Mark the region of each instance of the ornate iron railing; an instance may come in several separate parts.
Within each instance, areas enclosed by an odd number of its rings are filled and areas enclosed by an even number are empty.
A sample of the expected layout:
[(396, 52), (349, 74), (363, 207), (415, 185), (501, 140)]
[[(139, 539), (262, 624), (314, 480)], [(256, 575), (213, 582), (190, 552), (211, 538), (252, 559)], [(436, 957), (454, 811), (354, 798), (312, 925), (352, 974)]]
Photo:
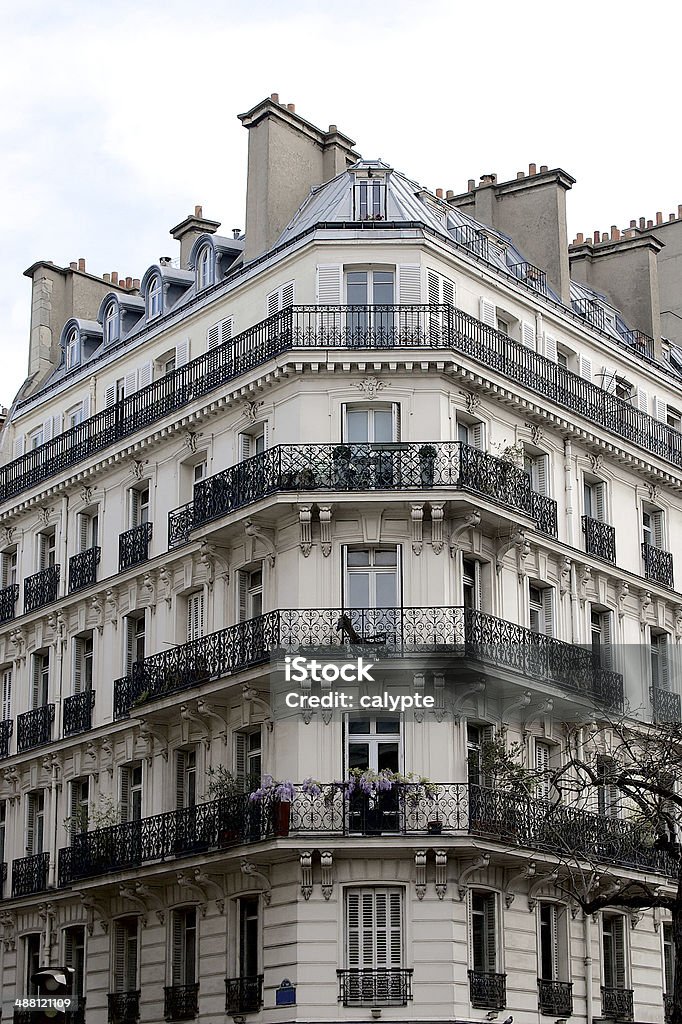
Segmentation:
[(8, 586), (0, 589), (0, 623), (11, 621), (15, 616), (15, 607), (19, 594), (19, 584), (12, 584)]
[(8, 867), (7, 862), (0, 862), (0, 898), (3, 898), (5, 895), (5, 884), (7, 879), (8, 871)]
[(92, 713), (95, 703), (95, 691), (85, 690), (65, 698), (63, 708), (63, 730), (64, 736), (70, 736), (90, 730), (92, 726)]
[(602, 1016), (611, 1019), (618, 1021), (630, 1021), (634, 1020), (633, 990), (622, 988), (614, 988), (601, 986)]
[(12, 896), (15, 898), (45, 891), (48, 886), (49, 860), (49, 852), (44, 852), (39, 854), (13, 860), (12, 866)]
[(29, 577), (24, 580), (24, 613), (30, 612), (46, 604), (57, 600), (59, 588), (60, 570), (59, 564), (48, 567)]
[(168, 986), (164, 988), (164, 1016), (167, 1021), (181, 1021), (193, 1019), (198, 1015), (198, 1001), (199, 983), (192, 984)]
[(585, 546), (586, 552), (612, 563), (616, 561), (615, 527), (603, 522), (585, 515), (581, 519), (583, 532), (585, 536)]
[(413, 969), (387, 967), (385, 968), (355, 968), (337, 971), (339, 987), (338, 999), (343, 1006), (382, 1005), (405, 1006), (412, 997), (412, 983)]
[(123, 571), (148, 560), (149, 556), (149, 547), (153, 530), (153, 524), (148, 522), (134, 527), (119, 535), (119, 572)]
[(263, 974), (252, 976), (245, 976), (237, 978), (225, 979), (226, 995), (225, 1009), (227, 1014), (240, 1014), (258, 1012), (263, 1004)]
[(506, 1005), (506, 974), (468, 970), (470, 1000), (473, 1007), (492, 1009), (503, 1009)]
[(45, 704), (17, 716), (17, 751), (21, 752), (50, 742), (52, 738), (52, 724), (55, 718), (55, 704)]
[[(598, 424), (617, 435), (680, 466), (682, 462), (682, 434), (583, 378), (450, 305), (406, 305), (373, 307), (293, 306), (285, 309), (104, 410), (0, 468), (0, 502), (7, 499), (119, 442), (232, 380), (288, 350), (341, 348), (379, 349), (450, 349), (464, 352), (478, 362)], [(581, 314), (603, 328), (603, 311), (578, 299), (573, 307)]]
[(13, 734), (14, 724), (13, 719), (7, 719), (0, 721), (0, 759), (6, 758), (10, 756), (11, 742), (11, 738)]
[(645, 355), (651, 359), (655, 359), (655, 343), (652, 337), (638, 330), (627, 330), (621, 333), (622, 340), (635, 349), (640, 354)]
[(399, 490), (419, 490), (434, 488), (455, 488), (473, 492), (539, 520), (538, 529), (556, 536), (556, 502), (531, 491), (528, 476), (513, 464), (460, 442), (418, 442), (394, 444), (308, 444), (276, 446), (200, 482), (194, 487), (194, 500), (169, 513), (169, 547), (186, 542), (192, 530), (275, 492)]
[(95, 583), (97, 576), (97, 569), (101, 556), (101, 549), (98, 545), (73, 555), (69, 560), (69, 593), (82, 589)]
[(664, 1019), (665, 1024), (668, 1024), (672, 1017), (673, 1009), (673, 994), (663, 993)]
[(546, 273), (539, 268), (528, 262), (521, 262), (508, 266), (509, 271), (520, 281), (527, 284), (535, 290), (543, 294), (547, 293), (547, 282)]
[(489, 261), (489, 248), (487, 235), (483, 232), (476, 229), (469, 225), (458, 225), (450, 228), (451, 234), (456, 242), (478, 254), (483, 259)]
[(588, 298), (580, 298), (572, 300), (572, 305), (575, 311), (582, 317), (590, 321), (598, 329), (603, 331), (605, 328), (605, 314), (603, 308), (598, 305), (595, 300)]
[(658, 724), (679, 724), (682, 720), (682, 711), (680, 694), (658, 687), (652, 686), (649, 691), (652, 705), (653, 715), (654, 722)]
[(644, 563), (645, 577), (670, 588), (674, 588), (673, 557), (672, 553), (666, 551), (644, 542), (642, 546), (642, 554)]
[(109, 993), (107, 997), (108, 1003), (108, 1024), (136, 1024), (140, 1016), (140, 990), (123, 992)]
[(538, 999), (539, 1009), (542, 1014), (551, 1015), (558, 1017), (568, 1017), (572, 1015), (573, 1009), (572, 983), (553, 980), (538, 979)]

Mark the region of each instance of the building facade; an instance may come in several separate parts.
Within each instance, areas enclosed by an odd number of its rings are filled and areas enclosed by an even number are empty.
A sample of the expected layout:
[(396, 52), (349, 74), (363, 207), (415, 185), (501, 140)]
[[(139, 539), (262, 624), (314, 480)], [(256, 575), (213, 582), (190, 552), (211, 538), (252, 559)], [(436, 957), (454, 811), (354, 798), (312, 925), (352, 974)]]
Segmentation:
[[(682, 354), (660, 320), (678, 286), (661, 254), (682, 235), (681, 219), (638, 227), (568, 244), (564, 203), (573, 178), (542, 166), (501, 184), (490, 174), (461, 194), (426, 191), (380, 160), (364, 160), (334, 125), (322, 132), (273, 96), (240, 117), (250, 134), (246, 231), (226, 238), (200, 208), (173, 229), (180, 258), (158, 260), (139, 280), (35, 263), (28, 375), (2, 431), (0, 639), (0, 846), (2, 869), (0, 968), (3, 1019), (28, 1020), (14, 1005), (40, 964), (65, 964), (75, 969), (80, 1019), (91, 1024), (170, 1021), (489, 1020), (511, 1014), (522, 1024), (567, 1018), (660, 1021), (672, 974), (670, 922), (656, 912), (583, 915), (558, 884), (557, 857), (542, 827), (549, 792), (520, 801), (488, 779), (484, 751), (496, 735), (518, 742), (525, 764), (543, 769), (560, 758), (567, 727), (585, 730), (600, 708), (648, 722), (680, 720), (674, 668), (682, 627), (682, 596), (675, 588), (682, 520)], [(282, 658), (322, 653), (329, 661), (364, 656), (378, 666), (379, 689), (429, 697), (430, 705), (409, 714), (282, 704)], [(627, 820), (605, 783), (597, 805), (575, 807), (576, 848), (628, 830)], [(636, 843), (604, 857), (609, 872), (671, 884), (658, 851)]]

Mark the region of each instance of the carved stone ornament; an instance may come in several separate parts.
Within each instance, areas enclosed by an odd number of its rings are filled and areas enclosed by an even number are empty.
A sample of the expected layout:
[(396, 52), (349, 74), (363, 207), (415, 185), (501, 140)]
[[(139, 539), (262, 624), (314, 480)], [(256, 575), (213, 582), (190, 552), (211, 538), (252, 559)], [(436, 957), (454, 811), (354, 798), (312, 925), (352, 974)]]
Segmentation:
[(2, 527), (0, 531), (0, 538), (2, 546), (6, 546), (12, 543), (12, 540), (14, 532), (14, 527), (8, 526), (6, 527)]
[(88, 505), (92, 502), (94, 494), (95, 487), (89, 486), (84, 486), (81, 490), (81, 499), (84, 504)]
[(244, 401), (244, 413), (248, 421), (254, 423), (258, 420), (259, 410), (264, 406), (264, 401), (258, 401), (246, 399)]
[(629, 583), (622, 581), (617, 594), (618, 612), (619, 621), (623, 619), (625, 614), (625, 609), (624, 607), (625, 601), (629, 593)]
[(588, 457), (592, 470), (593, 474), (598, 474), (602, 472), (603, 468), (603, 454), (589, 454)]
[(368, 376), (360, 382), (357, 382), (353, 385), (362, 392), (369, 401), (374, 400), (377, 396), (379, 392), (385, 388), (385, 383), (374, 376)]
[(331, 897), (333, 889), (333, 854), (329, 851), (321, 851), (320, 855), (321, 877), (321, 883), (323, 898), (328, 901)]
[(196, 432), (189, 430), (184, 433), (183, 440), (184, 445), (193, 455), (197, 450), (197, 446), (198, 436)]
[(413, 504), (411, 507), (411, 522), (412, 544), (412, 549), (415, 555), (420, 555), (422, 550), (423, 543), (422, 542), (423, 524), (424, 506), (419, 504)]
[(431, 542), (432, 548), (435, 554), (440, 554), (444, 546), (443, 532), (444, 508), (444, 504), (431, 504), (431, 525), (432, 533)]
[(312, 547), (312, 505), (299, 506), (300, 549), (304, 557), (309, 557)]
[(131, 459), (130, 472), (133, 478), (137, 480), (142, 480), (144, 476), (146, 462), (134, 459)]
[(330, 556), (332, 548), (332, 537), (331, 533), (332, 511), (331, 506), (320, 506), (318, 510), (320, 526), (320, 540), (322, 553), (325, 558)]
[(561, 596), (565, 595), (570, 588), (571, 564), (571, 559), (567, 557), (563, 559), (560, 575), (560, 592)]
[(642, 631), (644, 631), (647, 621), (650, 609), (653, 603), (650, 592), (640, 591), (639, 600), (640, 624)]
[(301, 894), (304, 900), (309, 900), (312, 893), (313, 887), (312, 854), (310, 851), (302, 851), (299, 856), (301, 868)]
[(531, 427), (531, 438), (533, 445), (539, 446), (543, 440), (545, 435), (543, 430), (541, 426), (534, 424)]
[(417, 850), (414, 855), (415, 863), (415, 889), (418, 900), (423, 900), (426, 890), (426, 870), (427, 850)]
[(473, 413), (481, 406), (481, 399), (480, 395), (474, 392), (469, 392), (463, 391), (459, 393), (464, 397), (465, 401), (466, 411), (469, 413)]
[(50, 520), (53, 509), (47, 506), (43, 506), (39, 508), (38, 513), (39, 523), (44, 526), (48, 524)]

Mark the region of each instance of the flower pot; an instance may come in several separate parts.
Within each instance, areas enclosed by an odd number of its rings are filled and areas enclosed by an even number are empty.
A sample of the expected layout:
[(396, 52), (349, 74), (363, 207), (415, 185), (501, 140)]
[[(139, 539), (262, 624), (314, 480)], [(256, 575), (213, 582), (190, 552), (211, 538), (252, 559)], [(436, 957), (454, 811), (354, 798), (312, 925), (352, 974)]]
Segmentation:
[(291, 809), (291, 803), (283, 801), (276, 801), (273, 806), (273, 828), (275, 837), (286, 837), (289, 833)]
[(421, 485), (424, 487), (432, 487), (434, 482), (435, 462), (435, 456), (420, 454), (420, 471)]
[(439, 820), (432, 820), (427, 823), (427, 828), (428, 834), (435, 835), (440, 835), (442, 832), (442, 822)]

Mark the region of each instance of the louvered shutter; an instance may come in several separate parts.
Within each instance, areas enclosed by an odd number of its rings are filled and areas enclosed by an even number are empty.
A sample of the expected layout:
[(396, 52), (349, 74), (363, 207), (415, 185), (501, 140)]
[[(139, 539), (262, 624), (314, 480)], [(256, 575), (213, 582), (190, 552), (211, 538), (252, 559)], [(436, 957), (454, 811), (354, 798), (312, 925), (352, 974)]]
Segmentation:
[(614, 957), (615, 987), (621, 989), (626, 987), (625, 937), (624, 918), (620, 916), (612, 919), (614, 946)]
[(602, 380), (602, 388), (609, 393), (614, 393), (617, 385), (617, 372), (616, 368), (608, 366), (602, 366), (601, 370)]
[(469, 429), (470, 442), (473, 447), (481, 451), (485, 450), (485, 424), (479, 421), (471, 425)]
[[(153, 366), (152, 362), (148, 362), (139, 367), (137, 373), (137, 386), (138, 390), (147, 387), (152, 383), (153, 373)], [(128, 393), (126, 383), (126, 395)]]
[(207, 345), (209, 350), (210, 350), (220, 345), (221, 341), (221, 324), (217, 323), (208, 328), (207, 333)]
[(594, 501), (593, 515), (599, 522), (606, 522), (606, 505), (605, 496), (606, 486), (604, 482), (598, 482), (592, 486), (592, 493)]
[(44, 444), (46, 442), (52, 439), (53, 425), (53, 421), (52, 417), (48, 417), (43, 423), (42, 440)]
[(521, 341), (525, 348), (526, 347), (535, 350), (536, 346), (536, 334), (534, 326), (527, 322), (522, 321), (520, 326), (521, 336)]
[(14, 441), (13, 455), (14, 459), (19, 458), (24, 455), (25, 447), (25, 438), (23, 434), (16, 437)]
[[(399, 265), (397, 269), (398, 271), (398, 300), (401, 305), (419, 305), (421, 302), (421, 267), (416, 263), (415, 265)], [(439, 301), (433, 300), (429, 297), (429, 301)], [(429, 275), (433, 272), (429, 271)]]
[(175, 763), (176, 769), (176, 809), (182, 809), (185, 805), (185, 784), (187, 757), (185, 751), (179, 750), (175, 754), (176, 759)]
[(121, 766), (120, 771), (120, 820), (122, 824), (129, 820), (130, 804), (130, 796), (131, 770), (129, 766)]
[(484, 323), (492, 327), (497, 327), (496, 314), (496, 309), (495, 305), (482, 297), (480, 298), (480, 320)]
[(348, 968), (361, 968), (362, 964), (362, 938), (360, 922), (361, 896), (360, 892), (347, 892), (347, 914), (346, 959)]
[(2, 699), (0, 720), (8, 720), (12, 718), (12, 669), (5, 669), (2, 674)]
[(365, 966), (384, 967), (400, 967), (402, 962), (402, 918), (401, 910), (402, 904), (400, 892), (391, 890), (382, 891), (378, 890), (374, 893), (375, 911), (375, 964), (365, 964)]
[(89, 419), (90, 413), (90, 396), (89, 394), (85, 396), (82, 405), (82, 412), (83, 420)]
[(247, 734), (239, 732), (233, 732), (233, 767), (235, 776), (241, 786), (245, 789), (247, 785)]
[(581, 353), (579, 356), (579, 375), (586, 380), (591, 381), (592, 379), (592, 362), (590, 358)]
[(32, 696), (32, 702), (31, 706), (33, 710), (38, 707), (40, 703), (41, 675), (41, 655), (34, 655), (33, 660)]
[(84, 648), (84, 638), (76, 637), (73, 642), (73, 693), (80, 693), (82, 689), (82, 675)]
[(263, 430), (263, 446), (266, 450), (269, 446), (268, 433), (269, 435), (269, 425), (267, 420), (262, 424)]
[(550, 763), (550, 748), (548, 744), (538, 740), (535, 740), (535, 767), (538, 774), (536, 793), (540, 800), (547, 800), (549, 797), (549, 790), (550, 788), (548, 775)]
[(668, 634), (663, 633), (658, 636), (657, 640), (659, 649), (659, 683), (663, 688), (668, 688), (670, 683), (669, 660), (669, 655)]
[(558, 907), (552, 903), (549, 910), (550, 918), (551, 946), (552, 956), (552, 964), (553, 980), (559, 980), (560, 976), (559, 949), (559, 914)]
[(129, 527), (133, 528), (140, 525), (140, 492), (135, 488), (131, 488), (129, 491)]
[(54, 415), (52, 419), (53, 427), (52, 432), (52, 436), (56, 437), (62, 432), (63, 426), (63, 415), (61, 412)]
[(138, 372), (136, 368), (126, 374), (124, 380), (124, 391), (125, 397), (127, 397), (134, 393), (137, 389), (137, 378)]
[(653, 407), (654, 417), (658, 420), (665, 422), (667, 421), (667, 405), (665, 401), (658, 396), (654, 396), (653, 403)]
[(637, 406), (639, 410), (645, 413), (648, 413), (649, 404), (648, 399), (648, 394), (643, 388), (639, 387), (637, 389)]
[[(495, 728), (491, 725), (487, 725), (481, 728), (481, 760), (483, 762), (485, 747), (493, 742), (495, 738)], [(486, 788), (492, 788), (494, 780), (490, 774), (482, 774), (480, 780), (479, 784)]]
[(534, 482), (537, 493), (544, 495), (548, 495), (548, 455), (541, 455), (536, 458), (534, 464), (536, 478)]
[(89, 545), (89, 535), (90, 517), (82, 513), (78, 515), (78, 535), (79, 551), (82, 552), (88, 549)]
[(244, 461), (252, 456), (253, 452), (253, 438), (247, 434), (239, 434), (239, 462)]
[(544, 635), (548, 637), (554, 637), (555, 633), (554, 614), (554, 600), (553, 602), (554, 593), (553, 589), (548, 587), (542, 590), (543, 620), (543, 627)]
[(135, 991), (137, 988), (137, 971), (138, 949), (138, 930), (137, 919), (133, 919), (128, 925), (127, 946), (126, 981), (127, 991)]
[(125, 663), (126, 675), (130, 675), (135, 657), (135, 620), (128, 615), (125, 619)]
[(115, 922), (114, 941), (114, 990), (117, 992), (127, 991), (126, 962), (127, 929), (122, 921)]
[(443, 304), (454, 306), (455, 300), (455, 283), (445, 277), (441, 278), (442, 288), (442, 300)]
[(401, 438), (401, 409), (399, 403), (392, 403), (392, 431), (393, 441), (396, 443), (400, 442)]
[(488, 894), (485, 901), (485, 919), (486, 941), (486, 970), (490, 973), (496, 973), (496, 897), (492, 894)]
[(192, 641), (204, 635), (204, 593), (203, 591), (190, 595), (187, 600), (187, 640)]
[(108, 386), (105, 390), (105, 409), (115, 405), (116, 401), (116, 397), (117, 389), (115, 383)]
[(240, 570), (238, 573), (238, 609), (239, 621), (246, 621), (247, 617), (247, 602), (248, 580), (248, 573)]
[(294, 281), (284, 284), (281, 290), (281, 308), (284, 309), (293, 305), (294, 301)]
[(342, 265), (330, 264), (332, 265), (317, 265), (317, 304), (322, 305), (340, 305), (342, 300)]
[(65, 965), (74, 968), (74, 939), (72, 929), (66, 929), (64, 933), (64, 953)]
[(671, 922), (663, 922), (663, 947), (664, 969), (664, 990), (666, 995), (671, 996), (673, 991), (675, 970), (675, 961), (673, 927)]
[(603, 664), (610, 669), (612, 662), (612, 650), (611, 645), (612, 641), (611, 632), (611, 613), (605, 612), (600, 615), (601, 643), (601, 653)]
[(552, 335), (545, 333), (544, 340), (544, 353), (545, 357), (555, 362), (557, 361), (558, 348), (557, 347), (557, 339)]
[(27, 856), (33, 856), (36, 851), (37, 796), (33, 793), (29, 793), (27, 799), (26, 826), (26, 844), (25, 848)]
[(440, 284), (439, 275), (432, 270), (428, 270), (427, 274), (428, 290), (428, 300), (430, 304), (438, 304), (440, 301)]
[(177, 368), (183, 366), (189, 361), (190, 353), (190, 338), (185, 338), (176, 345), (175, 352), (175, 367)]
[(267, 316), (270, 317), (279, 311), (280, 307), (280, 290), (278, 289), (267, 296)]
[(659, 510), (650, 513), (650, 519), (653, 542), (655, 547), (661, 549), (664, 547), (663, 536), (663, 512)]
[(172, 985), (185, 985), (184, 970), (184, 965), (185, 923), (185, 918), (182, 911), (174, 911), (172, 921), (172, 961), (171, 965), (172, 979)]

